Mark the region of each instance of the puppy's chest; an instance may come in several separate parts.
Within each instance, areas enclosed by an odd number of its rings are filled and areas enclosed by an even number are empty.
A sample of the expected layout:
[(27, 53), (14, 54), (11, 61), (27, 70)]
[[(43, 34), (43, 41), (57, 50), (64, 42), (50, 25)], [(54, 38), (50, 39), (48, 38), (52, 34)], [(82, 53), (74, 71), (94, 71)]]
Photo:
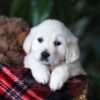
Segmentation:
[(49, 65), (47, 66), (50, 71), (51, 72), (56, 66)]
[(66, 61), (62, 61), (57, 64), (55, 65), (47, 65), (47, 66), (50, 71), (50, 72), (57, 67), (64, 64), (65, 62)]

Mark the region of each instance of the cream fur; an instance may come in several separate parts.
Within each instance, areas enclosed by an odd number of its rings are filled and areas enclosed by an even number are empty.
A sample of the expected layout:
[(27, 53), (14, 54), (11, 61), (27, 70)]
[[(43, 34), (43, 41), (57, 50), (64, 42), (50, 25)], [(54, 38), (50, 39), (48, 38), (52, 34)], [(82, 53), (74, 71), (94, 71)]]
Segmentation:
[[(80, 74), (85, 74), (85, 73), (80, 64), (79, 59), (80, 54), (77, 42), (77, 39), (65, 25), (61, 22), (57, 20), (48, 19), (37, 26), (32, 28), (31, 29), (29, 34), (25, 40), (23, 46), (23, 48), (27, 54), (24, 60), (24, 64), (26, 68), (27, 67), (31, 69), (32, 73), (32, 74), (36, 80), (37, 81), (40, 83), (45, 84), (49, 83), (49, 85), (52, 91), (54, 91), (60, 89), (63, 85), (70, 77)], [(46, 50), (50, 53), (50, 58), (49, 56), (48, 61), (41, 61), (40, 59), (42, 50), (43, 51)], [(61, 43), (62, 44), (58, 46), (54, 46), (54, 41), (60, 41)], [(38, 37), (42, 37), (43, 38), (43, 42), (41, 43), (39, 43), (37, 39), (40, 38)], [(51, 74), (50, 72), (51, 70)]]

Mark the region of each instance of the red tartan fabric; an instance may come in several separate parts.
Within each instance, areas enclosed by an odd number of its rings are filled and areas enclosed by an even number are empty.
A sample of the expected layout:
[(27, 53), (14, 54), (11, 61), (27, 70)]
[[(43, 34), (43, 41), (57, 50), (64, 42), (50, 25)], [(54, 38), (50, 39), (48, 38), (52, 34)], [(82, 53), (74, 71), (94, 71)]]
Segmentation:
[[(49, 87), (48, 85), (44, 85), (40, 84), (34, 80), (34, 79), (31, 74), (31, 71), (29, 69), (23, 68), (19, 66), (18, 67), (12, 66), (8, 66), (0, 64), (0, 100), (50, 100), (47, 98), (53, 97), (51, 96), (58, 93), (58, 95), (59, 95), (58, 91), (54, 93), (51, 92)], [(64, 98), (65, 98), (68, 100), (72, 100), (72, 99), (67, 99), (67, 97), (67, 96), (71, 96), (72, 97), (79, 94), (83, 89), (87, 78), (85, 76), (81, 75), (79, 76), (77, 76), (70, 79), (69, 80), (60, 91), (60, 94), (64, 94)], [(52, 100), (56, 100), (54, 99), (49, 99)], [(62, 98), (61, 100), (63, 100)]]

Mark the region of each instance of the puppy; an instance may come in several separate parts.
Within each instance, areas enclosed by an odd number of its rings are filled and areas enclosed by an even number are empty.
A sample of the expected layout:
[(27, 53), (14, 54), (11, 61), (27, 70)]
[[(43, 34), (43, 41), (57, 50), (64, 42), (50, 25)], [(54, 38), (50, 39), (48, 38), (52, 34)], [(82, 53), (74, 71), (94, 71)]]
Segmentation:
[(26, 38), (23, 45), (23, 48), (27, 54), (24, 60), (24, 66), (30, 68), (32, 72), (32, 74), (37, 82), (44, 84), (50, 83), (49, 84), (49, 85), (52, 91), (59, 90), (70, 77), (80, 74), (85, 74), (85, 73), (80, 64), (79, 59), (80, 54), (77, 42), (77, 38), (67, 29), (63, 23), (57, 20), (48, 19), (35, 27), (31, 28), (29, 35)]

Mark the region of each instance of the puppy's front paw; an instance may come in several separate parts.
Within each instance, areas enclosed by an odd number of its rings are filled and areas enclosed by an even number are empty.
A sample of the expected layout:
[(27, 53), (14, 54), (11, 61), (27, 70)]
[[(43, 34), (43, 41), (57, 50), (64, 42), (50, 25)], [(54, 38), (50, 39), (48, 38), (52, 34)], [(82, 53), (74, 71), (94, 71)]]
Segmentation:
[[(55, 91), (61, 89), (62, 85), (63, 87), (63, 82), (55, 77), (51, 77), (53, 78), (51, 79), (49, 85), (52, 91)], [(59, 76), (58, 75), (58, 77), (59, 77)]]
[(55, 70), (51, 73), (51, 77), (49, 85), (52, 91), (54, 91), (58, 90), (62, 88), (64, 84), (67, 80), (69, 76), (68, 77), (68, 73), (66, 73), (66, 70), (62, 68), (58, 67), (60, 68), (53, 69)]
[(47, 84), (50, 78), (50, 74), (49, 70), (45, 67), (46, 68), (42, 68), (36, 71), (32, 72), (33, 75), (36, 81), (43, 84)]

